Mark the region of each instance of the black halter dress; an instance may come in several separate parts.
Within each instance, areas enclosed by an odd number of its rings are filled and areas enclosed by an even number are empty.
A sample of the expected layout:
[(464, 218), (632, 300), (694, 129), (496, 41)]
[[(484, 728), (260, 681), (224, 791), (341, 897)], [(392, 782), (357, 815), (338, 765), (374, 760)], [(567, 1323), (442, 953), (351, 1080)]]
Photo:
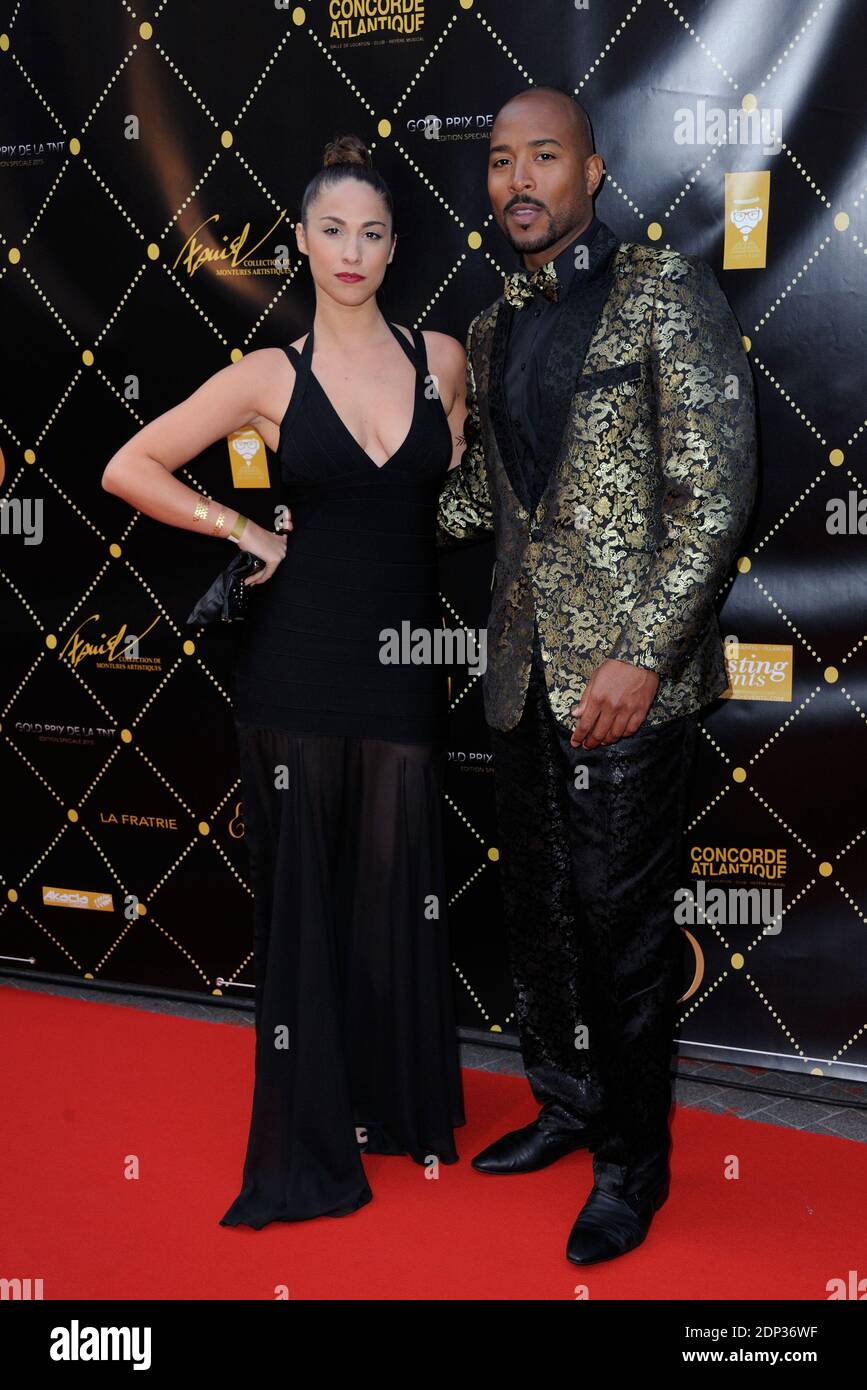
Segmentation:
[(424, 336), (413, 329), (413, 347), (394, 324), (389, 326), (416, 369), (413, 418), (405, 439), (384, 465), (378, 466), (349, 432), (311, 369), (313, 330), (301, 351), (285, 348), (297, 370), (293, 394), (281, 424), (278, 448), (283, 493), (293, 516), (285, 558), (268, 581), (253, 587), (234, 670), (234, 710), (240, 757), (243, 809), (254, 899), (255, 1079), (242, 1189), (219, 1224), (253, 1226), (351, 1212), (372, 1199), (360, 1153), (409, 1154), (417, 1164), (458, 1161), (452, 1128), (465, 1121), (448, 949), (441, 796), (447, 687), (442, 665), (383, 661), (384, 633), (435, 629), (441, 624), (435, 533), (437, 501), (451, 456), (451, 433), (438, 393), (430, 391)]

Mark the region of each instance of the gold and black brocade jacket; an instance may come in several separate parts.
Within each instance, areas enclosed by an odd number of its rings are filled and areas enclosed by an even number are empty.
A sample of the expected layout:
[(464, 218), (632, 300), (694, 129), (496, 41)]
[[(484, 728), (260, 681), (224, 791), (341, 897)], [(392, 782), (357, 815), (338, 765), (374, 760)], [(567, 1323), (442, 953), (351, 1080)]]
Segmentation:
[(534, 617), (538, 626), (549, 701), (554, 717), (570, 730), (575, 722), (570, 712), (594, 669), (611, 656), (657, 671), (661, 680), (646, 720), (656, 724), (701, 708), (728, 687), (715, 601), (749, 517), (756, 489), (756, 440), (753, 384), (738, 325), (711, 269), (700, 257), (622, 241), (603, 223), (598, 234), (611, 242), (606, 271), (563, 300), (544, 372), (545, 409), (540, 446), (553, 460), (546, 486), (532, 515), (514, 453), (502, 383), (509, 315), (516, 312), (501, 298), (474, 318), (468, 331), (466, 448), (460, 464), (448, 472), (440, 499), (437, 544), (442, 549), (494, 534), (496, 558), (483, 683), (485, 715), (490, 726), (506, 731), (519, 721), (528, 685)]

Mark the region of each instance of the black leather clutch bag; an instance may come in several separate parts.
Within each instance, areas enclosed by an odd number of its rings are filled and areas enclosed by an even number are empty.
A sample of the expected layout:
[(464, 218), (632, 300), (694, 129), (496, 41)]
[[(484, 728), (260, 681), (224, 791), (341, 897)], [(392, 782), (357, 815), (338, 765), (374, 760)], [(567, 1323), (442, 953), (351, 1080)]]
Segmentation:
[(250, 587), (243, 582), (248, 576), (265, 567), (265, 562), (251, 552), (239, 550), (229, 563), (198, 601), (187, 619), (188, 625), (204, 625), (222, 622), (238, 622), (246, 616)]

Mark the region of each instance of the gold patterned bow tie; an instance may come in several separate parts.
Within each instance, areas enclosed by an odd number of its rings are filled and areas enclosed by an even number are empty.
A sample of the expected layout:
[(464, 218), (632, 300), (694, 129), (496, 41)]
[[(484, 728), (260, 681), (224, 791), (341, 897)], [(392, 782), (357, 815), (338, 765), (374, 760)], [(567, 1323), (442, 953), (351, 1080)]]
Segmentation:
[(525, 269), (519, 269), (506, 276), (504, 282), (504, 297), (509, 304), (516, 308), (522, 308), (525, 303), (533, 297), (534, 292), (538, 290), (550, 300), (557, 302), (559, 287), (553, 261), (549, 261), (535, 270), (530, 276)]

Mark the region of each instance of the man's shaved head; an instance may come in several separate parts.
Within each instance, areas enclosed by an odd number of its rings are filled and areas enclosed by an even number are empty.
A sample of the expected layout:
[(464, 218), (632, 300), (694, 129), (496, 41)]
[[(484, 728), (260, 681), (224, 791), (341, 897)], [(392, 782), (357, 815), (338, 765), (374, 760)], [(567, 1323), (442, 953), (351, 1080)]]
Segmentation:
[(591, 124), (586, 109), (567, 89), (549, 85), (537, 85), (527, 89), (524, 89), (508, 100), (498, 111), (498, 116), (516, 103), (537, 100), (536, 93), (545, 94), (548, 99), (552, 100), (568, 113), (574, 133), (577, 153), (582, 161), (595, 152), (595, 144)]
[(593, 200), (604, 175), (604, 162), (596, 150), (587, 110), (566, 89), (547, 85), (527, 87), (514, 95), (497, 111), (491, 130), (488, 157), (488, 192), (496, 221), (514, 250), (521, 253), (528, 270), (552, 258), (590, 224), (593, 214)]

